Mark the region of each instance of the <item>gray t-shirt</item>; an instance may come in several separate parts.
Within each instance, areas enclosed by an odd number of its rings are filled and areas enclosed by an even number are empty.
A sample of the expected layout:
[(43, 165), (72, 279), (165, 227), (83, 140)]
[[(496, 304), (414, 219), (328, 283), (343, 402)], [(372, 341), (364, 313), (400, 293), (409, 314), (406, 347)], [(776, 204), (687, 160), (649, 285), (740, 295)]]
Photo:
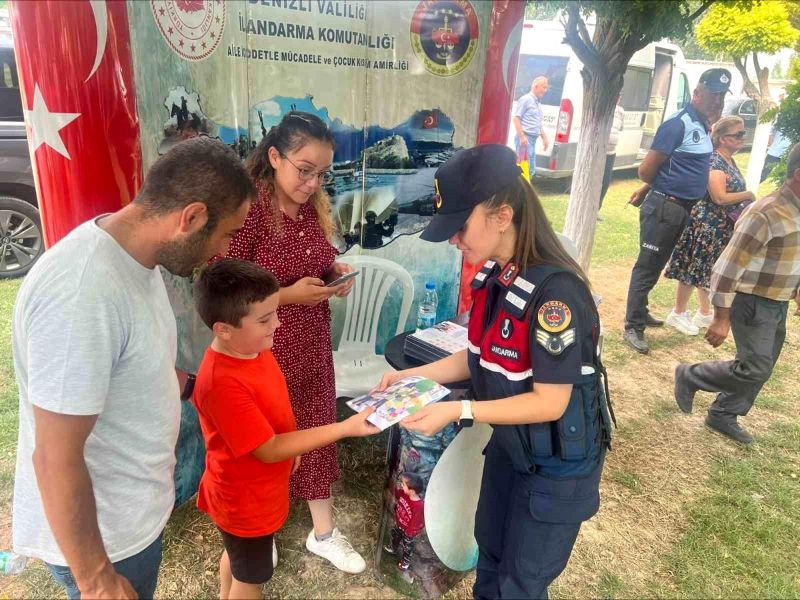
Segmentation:
[(12, 527), (15, 552), (60, 565), (66, 564), (44, 514), (32, 461), (35, 438), (33, 405), (59, 414), (100, 415), (85, 445), (84, 457), (92, 480), (99, 525), (105, 548), (112, 563), (135, 555), (155, 540), (163, 529), (174, 504), (175, 447), (180, 421), (180, 392), (174, 369), (176, 354), (176, 324), (159, 269), (145, 269), (108, 234), (91, 221), (80, 226), (45, 253), (23, 281), (14, 311), (12, 348), (20, 399), (20, 416)]

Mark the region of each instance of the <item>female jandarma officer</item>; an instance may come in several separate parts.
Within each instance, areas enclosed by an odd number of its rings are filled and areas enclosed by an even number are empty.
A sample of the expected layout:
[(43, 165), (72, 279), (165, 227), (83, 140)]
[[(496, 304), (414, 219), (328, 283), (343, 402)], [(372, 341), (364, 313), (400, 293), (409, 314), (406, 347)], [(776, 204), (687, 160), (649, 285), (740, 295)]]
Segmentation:
[(445, 384), (470, 377), (476, 401), (442, 402), (427, 406), (402, 422), (405, 427), (430, 436), (455, 420), (468, 427), (474, 421), (492, 424), (495, 429), (484, 453), (486, 457), (474, 532), (480, 549), (474, 598), (544, 598), (549, 585), (565, 568), (582, 522), (594, 515), (599, 507), (599, 483), (605, 452), (610, 440), (610, 420), (597, 352), (599, 318), (584, 273), (561, 246), (530, 183), (521, 175), (512, 150), (502, 145), (483, 145), (458, 152), (438, 169), (435, 176), (437, 213), (422, 235), (422, 239), (435, 242), (447, 240), (461, 250), (467, 262), (484, 265), (473, 281), (473, 301), (469, 324), (469, 349), (425, 366), (384, 375), (378, 388), (382, 388), (407, 375), (421, 375)]

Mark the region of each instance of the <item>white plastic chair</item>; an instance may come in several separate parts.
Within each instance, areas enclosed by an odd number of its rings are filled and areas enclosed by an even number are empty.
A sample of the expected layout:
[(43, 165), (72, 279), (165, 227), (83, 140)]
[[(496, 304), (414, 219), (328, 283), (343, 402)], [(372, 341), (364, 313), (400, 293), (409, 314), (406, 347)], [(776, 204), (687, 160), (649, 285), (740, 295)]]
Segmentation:
[(408, 271), (397, 263), (380, 257), (356, 255), (342, 257), (339, 261), (348, 263), (361, 273), (355, 278), (353, 290), (347, 297), (344, 327), (338, 348), (334, 353), (334, 359), (337, 397), (355, 397), (368, 392), (379, 380), (381, 374), (392, 369), (382, 355), (377, 355), (375, 350), (378, 326), (382, 308), (391, 287), (396, 281), (402, 288), (402, 300), (395, 335), (403, 333), (414, 296), (414, 284)]

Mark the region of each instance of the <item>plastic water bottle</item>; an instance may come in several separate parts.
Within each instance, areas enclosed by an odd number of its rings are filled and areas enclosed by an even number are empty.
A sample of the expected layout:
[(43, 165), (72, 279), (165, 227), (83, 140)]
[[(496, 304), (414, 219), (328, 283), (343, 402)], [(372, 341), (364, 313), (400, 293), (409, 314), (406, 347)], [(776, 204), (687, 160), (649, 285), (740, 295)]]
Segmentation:
[(417, 331), (429, 328), (434, 326), (437, 318), (438, 298), (436, 290), (436, 284), (430, 281), (425, 284), (425, 295), (419, 306), (417, 325)]
[(26, 568), (28, 557), (18, 555), (11, 551), (0, 551), (0, 573), (8, 575), (15, 575), (20, 573)]

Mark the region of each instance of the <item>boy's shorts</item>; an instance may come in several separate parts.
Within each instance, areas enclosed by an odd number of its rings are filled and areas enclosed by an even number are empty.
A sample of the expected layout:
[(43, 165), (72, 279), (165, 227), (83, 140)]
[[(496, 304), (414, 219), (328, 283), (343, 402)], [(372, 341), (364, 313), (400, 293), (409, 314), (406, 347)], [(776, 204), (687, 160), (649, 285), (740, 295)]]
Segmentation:
[(236, 536), (218, 528), (222, 536), (224, 546), (229, 558), (231, 573), (237, 581), (250, 584), (261, 584), (269, 581), (273, 573), (272, 551), (273, 545), (273, 534), (250, 538)]

